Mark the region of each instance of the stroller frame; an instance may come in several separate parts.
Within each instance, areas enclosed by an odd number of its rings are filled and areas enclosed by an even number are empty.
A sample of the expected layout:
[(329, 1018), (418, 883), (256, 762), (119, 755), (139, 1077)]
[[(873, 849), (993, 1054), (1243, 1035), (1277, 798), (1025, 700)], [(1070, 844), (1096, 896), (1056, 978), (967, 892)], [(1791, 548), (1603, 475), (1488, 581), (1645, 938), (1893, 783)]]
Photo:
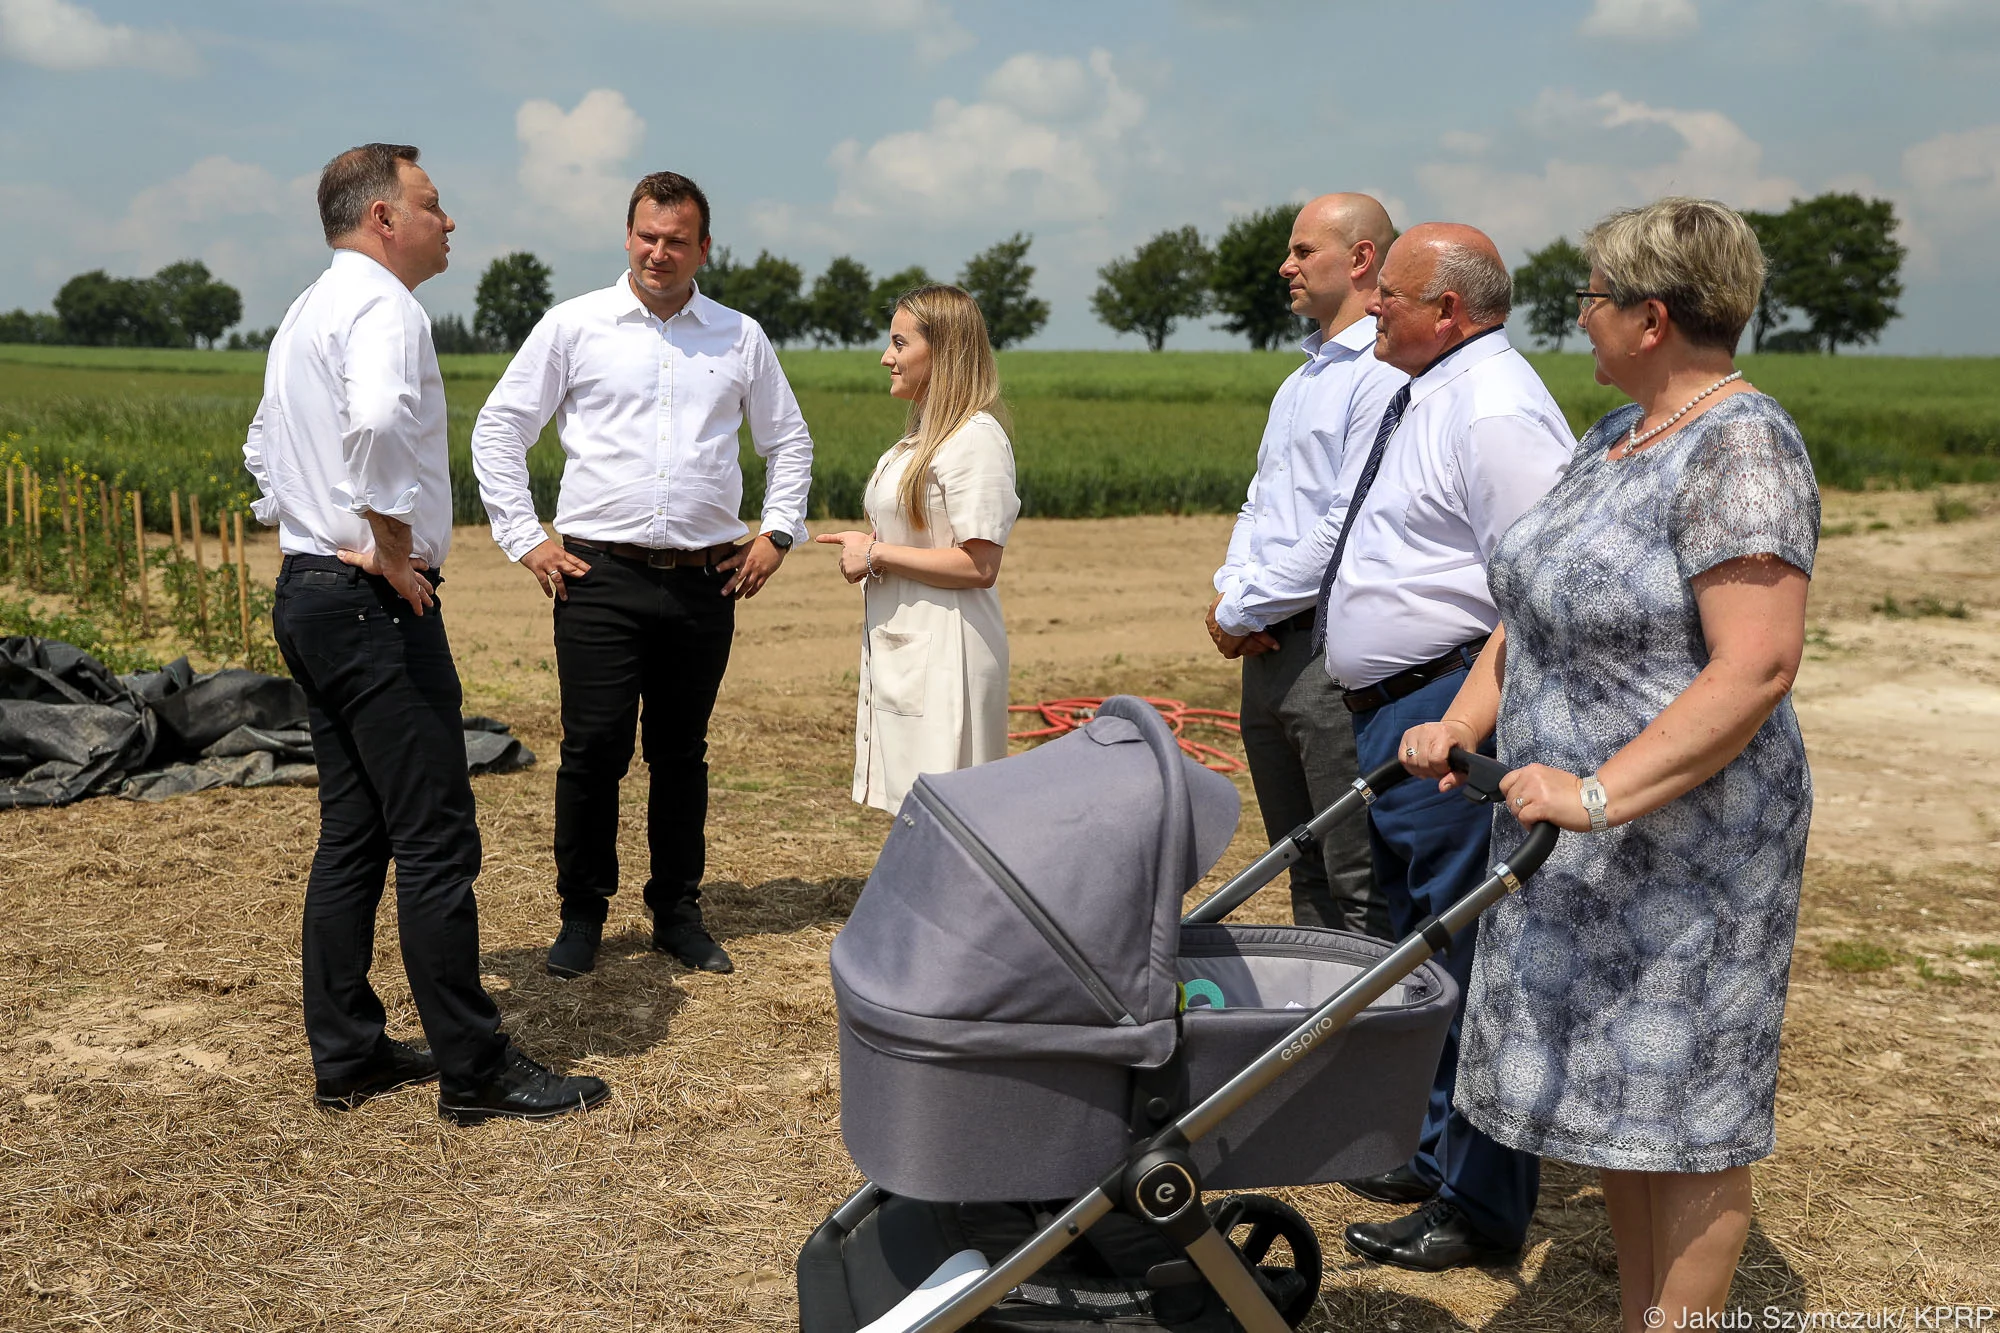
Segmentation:
[[(1216, 1131), (1236, 1112), (1424, 963), (1503, 896), (1519, 891), (1552, 852), (1560, 830), (1547, 823), (1536, 826), (1512, 860), (1496, 863), (1480, 885), (1416, 927), (1411, 934), (1203, 1100), (1131, 1149), (1125, 1161), (967, 1287), (910, 1326), (910, 1333), (954, 1333), (994, 1306), (1101, 1220), (1118, 1209), (1155, 1229), (1204, 1279), (1247, 1333), (1285, 1333), (1290, 1328), (1245, 1258), (1211, 1222), (1189, 1145)], [(1373, 804), (1381, 793), (1412, 776), (1394, 759), (1353, 782), (1349, 790), (1183, 916), (1182, 925), (1219, 921), (1302, 856), (1333, 823)], [(880, 1205), (886, 1191), (869, 1182), (843, 1202), (816, 1232), (809, 1245), (838, 1244)], [(1450, 766), (1466, 778), (1460, 792), (1474, 802), (1495, 802), (1507, 767), (1486, 756), (1454, 748)]]

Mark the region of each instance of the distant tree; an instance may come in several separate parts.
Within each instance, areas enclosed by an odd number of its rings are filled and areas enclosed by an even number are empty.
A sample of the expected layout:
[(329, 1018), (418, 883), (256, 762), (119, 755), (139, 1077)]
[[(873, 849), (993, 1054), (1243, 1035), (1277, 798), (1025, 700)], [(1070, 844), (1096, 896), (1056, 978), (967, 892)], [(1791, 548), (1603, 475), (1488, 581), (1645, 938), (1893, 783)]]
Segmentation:
[(733, 260), (730, 251), (725, 247), (711, 247), (707, 261), (697, 275), (696, 284), (703, 295), (734, 308), (734, 303), (729, 294), (733, 278), (741, 269)]
[(986, 322), (991, 345), (998, 350), (1033, 337), (1046, 323), (1050, 313), (1048, 303), (1029, 294), (1035, 269), (1024, 261), (1033, 238), (1025, 233), (1017, 233), (969, 259), (959, 277), (959, 285), (974, 298)]
[(1291, 230), (1298, 210), (1294, 205), (1281, 205), (1234, 219), (1216, 242), (1209, 283), (1214, 309), (1223, 315), (1223, 328), (1246, 337), (1254, 350), (1270, 350), (1298, 337), (1303, 322), (1292, 313), (1289, 282), (1277, 272), (1288, 253)]
[(62, 341), (63, 329), (61, 320), (53, 314), (18, 309), (0, 315), (0, 343), (19, 344), (54, 344)]
[(238, 351), (260, 351), (267, 350), (275, 338), (279, 326), (271, 326), (261, 330), (251, 330), (247, 332), (235, 332), (230, 335), (227, 345), (227, 350)]
[(882, 322), (874, 304), (874, 284), (866, 267), (850, 257), (842, 256), (833, 259), (815, 282), (807, 299), (807, 325), (814, 342), (823, 346), (851, 346), (869, 341), (879, 332)]
[(180, 335), (175, 341), (185, 345), (214, 347), (216, 338), (242, 318), (242, 298), (236, 288), (216, 279), (202, 261), (184, 260), (162, 268), (150, 280), (158, 289)]
[(435, 351), (441, 355), (455, 355), (474, 354), (497, 350), (488, 341), (478, 336), (462, 315), (450, 313), (432, 321), (432, 337)]
[(1140, 246), (1130, 258), (1115, 260), (1099, 269), (1101, 284), (1090, 299), (1100, 321), (1119, 333), (1141, 333), (1150, 351), (1159, 352), (1179, 319), (1200, 317), (1208, 309), (1210, 269), (1213, 262), (1195, 227), (1189, 226), (1160, 233)]
[(802, 336), (807, 332), (808, 310), (802, 294), (803, 272), (794, 262), (761, 250), (756, 260), (730, 272), (726, 281), (726, 304), (757, 321), (774, 344), (782, 347)]
[(934, 280), (922, 266), (911, 266), (876, 281), (871, 299), (871, 305), (881, 321), (881, 327), (886, 328), (891, 317), (895, 303), (904, 293), (914, 288), (932, 284)]
[(1812, 333), (1829, 355), (1841, 346), (1877, 342), (1887, 324), (1901, 314), (1897, 304), (1903, 289), (1898, 275), (1907, 250), (1893, 238), (1896, 222), (1893, 203), (1885, 199), (1865, 199), (1856, 193), (1829, 193), (1793, 204), (1781, 244), (1782, 272), (1774, 288), (1777, 300), (1801, 313)]
[(1765, 279), (1751, 323), (1752, 351), (1765, 352), (1769, 338), (1786, 323), (1789, 312), (1777, 295), (1778, 275), (1793, 256), (1789, 230), (1793, 215), (1788, 212), (1745, 210), (1743, 216), (1756, 235), (1765, 260)]
[(1514, 309), (1526, 307), (1528, 332), (1560, 352), (1567, 336), (1577, 331), (1578, 299), (1574, 292), (1587, 287), (1590, 270), (1580, 249), (1565, 238), (1559, 238), (1538, 251), (1528, 251), (1527, 262), (1512, 272)]
[(100, 269), (72, 277), (58, 292), (53, 303), (62, 325), (64, 342), (80, 345), (126, 346), (172, 346), (181, 339), (180, 329), (166, 302), (162, 288), (148, 279), (113, 278)]
[(509, 352), (519, 348), (553, 302), (550, 280), (553, 271), (530, 252), (515, 252), (491, 261), (482, 275), (476, 290), (474, 328), (479, 337)]

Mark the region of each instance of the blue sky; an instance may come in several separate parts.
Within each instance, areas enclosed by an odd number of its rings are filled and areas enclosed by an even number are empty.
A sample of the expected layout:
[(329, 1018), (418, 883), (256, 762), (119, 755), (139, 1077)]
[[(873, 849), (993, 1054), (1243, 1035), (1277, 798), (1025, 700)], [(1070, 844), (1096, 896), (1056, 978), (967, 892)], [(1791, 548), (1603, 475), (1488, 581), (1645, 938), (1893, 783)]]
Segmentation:
[[(1415, 0), (1278, 4), (1269, 0), (1024, 0), (978, 5), (950, 0), (459, 0), (204, 0), (0, 0), (0, 308), (45, 309), (64, 278), (92, 267), (137, 274), (192, 255), (243, 289), (248, 323), (269, 324), (324, 264), (311, 195), (318, 168), (342, 147), (373, 139), (416, 142), (459, 225), (452, 270), (419, 292), (434, 313), (470, 312), (477, 273), (493, 255), (529, 248), (554, 266), (559, 297), (602, 285), (620, 273), (624, 198), (639, 173), (669, 167), (696, 177), (712, 197), (717, 241), (746, 258), (767, 247), (814, 272), (843, 252), (882, 272), (915, 262), (950, 277), (970, 253), (1019, 229), (1033, 233), (1038, 290), (1055, 308), (1039, 346), (1139, 346), (1096, 325), (1087, 305), (1096, 267), (1165, 227), (1194, 224), (1211, 237), (1242, 211), (1335, 188), (1376, 192), (1400, 224), (1447, 217), (1486, 227), (1510, 260), (1617, 207), (1675, 190), (1762, 208), (1835, 187), (1894, 199), (1910, 249), (1903, 314), (1881, 346), (1896, 352), (2000, 352), (2000, 0)], [(1229, 347), (1226, 335), (1194, 325), (1169, 340), (1173, 347)]]

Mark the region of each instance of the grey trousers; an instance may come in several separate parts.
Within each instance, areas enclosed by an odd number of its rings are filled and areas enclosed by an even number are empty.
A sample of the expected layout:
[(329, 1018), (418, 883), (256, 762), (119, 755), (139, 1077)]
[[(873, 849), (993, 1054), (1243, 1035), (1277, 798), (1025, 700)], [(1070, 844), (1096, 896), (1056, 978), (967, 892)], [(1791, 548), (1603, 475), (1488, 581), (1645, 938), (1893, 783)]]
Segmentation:
[[(1242, 735), (1254, 787), (1269, 839), (1275, 844), (1345, 792), (1358, 772), (1352, 719), (1324, 668), (1323, 656), (1310, 654), (1310, 630), (1283, 626), (1272, 631), (1279, 649), (1243, 659)], [(1338, 823), (1289, 871), (1295, 924), (1330, 927), (1384, 939), (1391, 938), (1387, 905), (1375, 886), (1367, 820), (1359, 816)]]

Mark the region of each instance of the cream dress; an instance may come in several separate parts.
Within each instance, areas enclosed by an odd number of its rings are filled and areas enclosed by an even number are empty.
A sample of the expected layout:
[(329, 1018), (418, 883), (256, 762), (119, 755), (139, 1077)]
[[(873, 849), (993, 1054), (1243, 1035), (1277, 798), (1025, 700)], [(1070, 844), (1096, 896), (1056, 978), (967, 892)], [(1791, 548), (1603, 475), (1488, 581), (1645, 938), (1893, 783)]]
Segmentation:
[[(1008, 650), (999, 595), (994, 588), (941, 589), (891, 572), (878, 581), (866, 580), (866, 614), (861, 656), (853, 800), (887, 810), (898, 809), (917, 774), (955, 770), (1002, 757), (1007, 753)], [(981, 411), (945, 442), (934, 457), (926, 493), (926, 526), (913, 529), (897, 494), (912, 451), (900, 443), (883, 455), (864, 495), (865, 511), (882, 544), (938, 549), (980, 538), (1003, 546), (1020, 511), (1011, 444), (994, 417)]]

